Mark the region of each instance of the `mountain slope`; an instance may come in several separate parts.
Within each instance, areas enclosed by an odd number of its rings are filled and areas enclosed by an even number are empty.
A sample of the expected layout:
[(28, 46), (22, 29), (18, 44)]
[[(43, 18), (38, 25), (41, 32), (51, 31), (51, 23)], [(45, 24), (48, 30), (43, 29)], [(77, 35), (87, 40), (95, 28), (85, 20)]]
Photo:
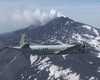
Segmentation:
[[(15, 31), (11, 34), (12, 33), (1, 35), (0, 34), (0, 39), (1, 43), (0, 48), (1, 46), (0, 57), (0, 65), (1, 63), (0, 70), (0, 78), (1, 80), (5, 80), (8, 79), (3, 76), (7, 76), (9, 79), (10, 80), (46, 80), (80, 80), (90, 80), (95, 79), (99, 80), (100, 78), (100, 58), (98, 57), (100, 52), (99, 47), (100, 49), (100, 30), (98, 29), (82, 23), (76, 22), (72, 20), (67, 17), (66, 18), (62, 17), (59, 18), (56, 18), (51, 21), (48, 23), (42, 26), (34, 28), (26, 28), (21, 30)], [(14, 45), (19, 45), (20, 37), (22, 33), (22, 32), (26, 32), (30, 40), (37, 43), (42, 44), (71, 44), (84, 43), (89, 46), (92, 50), (92, 52), (87, 54), (68, 54), (61, 56), (63, 55), (40, 55), (21, 52), (14, 50), (2, 50), (3, 46)], [(10, 73), (12, 74), (8, 75), (6, 74)], [(30, 59), (30, 63), (29, 61)]]
[[(62, 18), (57, 18), (51, 21), (47, 24), (39, 28), (36, 28), (33, 32), (33, 30), (28, 33), (28, 36), (29, 34), (31, 40), (33, 40), (33, 42), (44, 44), (64, 44), (62, 43), (69, 44), (84, 43), (84, 42), (89, 46), (90, 46), (93, 51), (91, 53), (87, 54), (77, 54), (61, 56), (54, 55), (50, 56), (45, 56), (44, 60), (43, 57), (44, 56), (38, 56), (39, 58), (38, 57), (34, 63), (27, 68), (26, 69), (26, 73), (22, 73), (24, 72), (20, 73), (20, 77), (24, 79), (21, 80), (28, 79), (30, 80), (35, 79), (40, 80), (44, 80), (43, 78), (45, 78), (45, 80), (50, 79), (51, 80), (51, 79), (55, 80), (60, 79), (65, 79), (76, 80), (81, 79), (85, 80), (98, 79), (98, 80), (100, 79), (99, 74), (100, 76), (99, 69), (100, 64), (99, 66), (100, 59), (96, 57), (98, 52), (99, 52), (99, 47), (100, 45), (97, 43), (100, 43), (99, 41), (100, 37), (99, 39), (100, 30), (92, 27), (88, 25), (81, 23), (79, 23), (69, 19), (70, 18), (66, 18), (60, 17)], [(38, 73), (36, 75), (36, 72), (40, 72)], [(27, 74), (29, 76), (24, 76)], [(37, 55), (34, 56), (36, 56), (35, 59), (37, 56)], [(35, 67), (35, 71), (34, 69)], [(35, 35), (37, 36), (34, 36)], [(34, 58), (33, 59), (34, 61)], [(45, 60), (46, 59), (48, 60)], [(21, 75), (22, 74), (22, 77)]]

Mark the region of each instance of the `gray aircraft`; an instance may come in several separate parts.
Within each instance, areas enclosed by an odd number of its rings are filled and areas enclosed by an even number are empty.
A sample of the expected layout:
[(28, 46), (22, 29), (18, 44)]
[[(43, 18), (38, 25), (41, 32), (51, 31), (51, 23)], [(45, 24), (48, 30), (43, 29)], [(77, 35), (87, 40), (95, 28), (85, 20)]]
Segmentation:
[(10, 47), (5, 47), (5, 49), (14, 49), (27, 52), (38, 54), (46, 54), (44, 55), (48, 54), (46, 55), (51, 54), (57, 54), (61, 55), (66, 54), (78, 54), (85, 53), (89, 53), (91, 50), (89, 47), (84, 44), (69, 45), (68, 44), (64, 45), (41, 45), (34, 43), (33, 43), (30, 41), (28, 39), (25, 32), (24, 32), (21, 37), (20, 46), (16, 47), (18, 46), (12, 46), (14, 47), (8, 46)]

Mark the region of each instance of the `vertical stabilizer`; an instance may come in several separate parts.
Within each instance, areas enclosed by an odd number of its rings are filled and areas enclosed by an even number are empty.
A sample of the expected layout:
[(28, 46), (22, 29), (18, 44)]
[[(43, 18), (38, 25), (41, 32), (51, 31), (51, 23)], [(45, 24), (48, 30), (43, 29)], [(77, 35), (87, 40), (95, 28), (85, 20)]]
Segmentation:
[(20, 44), (21, 48), (22, 47), (26, 44), (29, 44), (29, 41), (28, 41), (26, 33), (24, 32), (21, 37)]

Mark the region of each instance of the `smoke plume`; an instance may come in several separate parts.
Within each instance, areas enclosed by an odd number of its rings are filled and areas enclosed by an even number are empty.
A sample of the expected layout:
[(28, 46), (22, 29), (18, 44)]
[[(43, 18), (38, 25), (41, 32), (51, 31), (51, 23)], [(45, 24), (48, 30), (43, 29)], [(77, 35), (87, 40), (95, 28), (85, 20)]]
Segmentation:
[(40, 25), (44, 25), (45, 24), (51, 20), (57, 17), (64, 16), (62, 15), (55, 10), (52, 9), (49, 13), (47, 13), (39, 9), (34, 10), (34, 11), (27, 9), (13, 8), (10, 7), (10, 9), (7, 5), (6, 8), (4, 5), (0, 5), (0, 33), (5, 32), (7, 32), (23, 28), (27, 27), (32, 24), (37, 25), (38, 25), (38, 22), (42, 24)]

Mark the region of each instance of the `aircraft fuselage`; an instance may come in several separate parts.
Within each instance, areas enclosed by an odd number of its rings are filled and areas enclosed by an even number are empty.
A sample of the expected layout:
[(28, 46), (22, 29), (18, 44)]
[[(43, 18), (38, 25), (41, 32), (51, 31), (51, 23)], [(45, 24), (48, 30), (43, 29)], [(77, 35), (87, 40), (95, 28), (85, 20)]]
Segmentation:
[[(62, 54), (74, 54), (77, 53), (75, 54), (79, 53), (83, 53), (82, 50), (76, 49), (78, 50), (71, 50), (64, 52), (59, 53), (59, 52), (69, 48), (70, 47), (74, 45), (38, 45), (36, 46), (31, 46), (28, 48), (14, 47), (12, 48), (14, 49), (21, 50), (19, 51), (24, 51), (32, 53), (41, 54), (59, 54), (57, 53)], [(91, 50), (88, 48), (84, 48), (84, 52), (87, 53)]]
[(25, 32), (24, 32), (21, 37), (20, 44), (20, 46), (18, 47), (13, 47), (15, 46), (11, 47), (5, 47), (6, 50), (6, 48), (13, 49), (14, 49), (27, 52), (38, 54), (42, 54), (40, 55), (45, 54), (45, 55), (48, 54), (59, 54), (57, 55), (62, 54), (60, 55), (67, 54), (76, 54), (85, 53), (89, 53), (91, 51), (90, 48), (89, 48), (84, 44), (68, 45), (70, 44), (60, 45), (39, 45), (35, 43), (33, 43), (30, 41), (28, 39)]

